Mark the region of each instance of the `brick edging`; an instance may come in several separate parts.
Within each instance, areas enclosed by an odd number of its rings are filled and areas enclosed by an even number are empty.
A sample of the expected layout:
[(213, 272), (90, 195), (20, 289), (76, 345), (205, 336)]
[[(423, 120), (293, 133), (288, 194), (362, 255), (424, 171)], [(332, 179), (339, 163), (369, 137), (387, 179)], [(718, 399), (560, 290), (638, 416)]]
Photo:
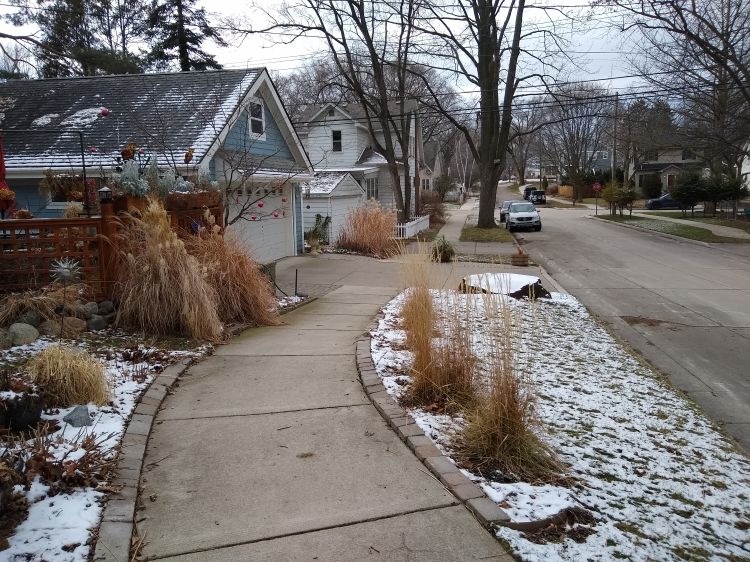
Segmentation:
[(104, 507), (91, 560), (119, 562), (131, 560), (130, 554), (135, 527), (134, 519), (141, 471), (147, 442), (156, 414), (167, 394), (177, 380), (194, 362), (194, 358), (187, 358), (169, 366), (156, 376), (146, 391), (142, 395), (129, 420), (121, 441), (117, 464), (116, 476), (111, 483), (112, 487), (121, 489), (110, 494)]
[(511, 520), (506, 513), (484, 494), (478, 485), (462, 474), (456, 465), (434, 445), (432, 441), (414, 421), (412, 417), (390, 397), (376, 371), (371, 354), (371, 337), (367, 335), (357, 341), (355, 359), (361, 383), (369, 399), (391, 428), (440, 482), (462, 503), (469, 509), (483, 526), (490, 529), (498, 522)]

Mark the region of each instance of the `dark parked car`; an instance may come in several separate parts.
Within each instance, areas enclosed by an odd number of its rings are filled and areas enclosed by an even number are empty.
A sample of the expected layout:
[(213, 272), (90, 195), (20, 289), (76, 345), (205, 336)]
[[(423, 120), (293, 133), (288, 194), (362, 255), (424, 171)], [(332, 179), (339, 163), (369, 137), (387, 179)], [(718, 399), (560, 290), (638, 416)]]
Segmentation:
[(665, 209), (682, 209), (682, 205), (677, 202), (673, 199), (669, 193), (658, 198), (646, 200), (645, 208), (650, 210)]
[(505, 222), (509, 206), (513, 203), (516, 203), (520, 201), (510, 200), (505, 200), (507, 201), (503, 201), (500, 207), (500, 219), (501, 223)]
[(532, 192), (535, 190), (533, 186), (528, 186), (524, 188), (523, 196), (524, 200), (529, 200)]
[(531, 194), (529, 199), (532, 203), (537, 204), (546, 204), (546, 192), (542, 190), (534, 190)]

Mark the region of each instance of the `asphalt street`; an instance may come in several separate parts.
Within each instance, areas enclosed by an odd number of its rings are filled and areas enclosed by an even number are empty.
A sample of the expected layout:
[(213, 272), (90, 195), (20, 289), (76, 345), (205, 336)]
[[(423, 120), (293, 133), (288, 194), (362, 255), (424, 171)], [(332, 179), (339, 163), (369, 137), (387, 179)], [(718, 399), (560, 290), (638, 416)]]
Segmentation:
[[(750, 452), (750, 244), (701, 246), (590, 219), (592, 210), (541, 208), (543, 231), (518, 233), (525, 248), (564, 288), (579, 299), (620, 337), (638, 351), (730, 433), (746, 450)], [(521, 198), (518, 194), (501, 185), (497, 201)]]

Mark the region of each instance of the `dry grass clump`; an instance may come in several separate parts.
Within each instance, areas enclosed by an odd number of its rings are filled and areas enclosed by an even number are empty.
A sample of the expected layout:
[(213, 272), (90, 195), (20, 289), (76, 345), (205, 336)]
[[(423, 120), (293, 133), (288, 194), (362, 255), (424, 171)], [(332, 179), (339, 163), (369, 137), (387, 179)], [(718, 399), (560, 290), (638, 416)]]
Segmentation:
[(371, 200), (364, 206), (353, 209), (347, 217), (345, 227), (341, 230), (336, 244), (337, 248), (370, 255), (381, 258), (388, 257), (396, 253), (396, 245), (394, 237), (394, 230), (396, 223), (396, 216), (394, 212), (384, 211), (377, 202)]
[(183, 335), (202, 340), (217, 340), (221, 337), (222, 325), (217, 311), (218, 295), (207, 279), (207, 273), (195, 257), (188, 254), (185, 245), (171, 228), (169, 219), (162, 203), (151, 198), (140, 218), (127, 217), (120, 235), (123, 247), (116, 288), (119, 305), (116, 321), (119, 325), (158, 335)]
[(78, 350), (62, 346), (56, 345), (48, 347), (27, 363), (26, 371), (36, 385), (40, 387), (48, 404), (58, 406), (68, 406), (91, 403), (102, 405), (109, 401), (109, 386), (106, 378), (103, 364), (83, 350)]
[(228, 234), (205, 233), (200, 236), (192, 236), (186, 240), (186, 246), (189, 254), (196, 257), (204, 267), (209, 284), (216, 289), (217, 295), (218, 315), (222, 321), (246, 323), (257, 325), (275, 325), (278, 321), (275, 296), (270, 279), (260, 270), (259, 266), (248, 254), (234, 237)]
[(59, 314), (55, 312), (57, 307), (63, 305), (68, 314), (75, 315), (79, 308), (81, 298), (85, 298), (90, 294), (90, 289), (85, 283), (71, 284), (64, 290), (62, 286), (55, 284), (50, 285), (40, 290), (33, 290), (17, 293), (12, 293), (5, 296), (0, 300), (0, 326), (6, 326), (12, 324), (23, 312), (34, 311), (38, 313), (43, 321), (59, 318)]
[(74, 218), (78, 218), (83, 211), (83, 207), (81, 203), (75, 202), (70, 202), (65, 208), (63, 214), (63, 218), (70, 219)]
[(446, 215), (447, 211), (445, 206), (438, 192), (430, 191), (422, 191), (420, 195), (422, 207), (425, 213), (429, 215), (429, 219), (430, 227), (440, 226), (444, 225), (447, 221)]
[[(402, 311), (407, 346), (413, 354), (411, 381), (406, 397), (407, 402), (414, 405), (426, 405), (437, 404), (440, 408), (452, 409), (471, 400), (473, 393), (473, 373), (476, 360), (470, 348), (469, 333), (462, 318), (452, 315), (437, 317), (432, 293), (429, 288), (432, 284), (433, 263), (428, 249), (420, 246), (417, 253), (404, 255), (403, 275), (408, 291)], [(442, 337), (442, 342), (437, 345), (433, 339), (436, 334)]]
[(554, 453), (535, 433), (540, 426), (536, 411), (536, 399), (531, 387), (530, 377), (516, 369), (514, 356), (522, 325), (520, 313), (513, 315), (505, 297), (486, 293), (483, 297), (487, 324), (487, 336), (486, 345), (489, 352), (486, 368), (489, 379), (489, 391), (480, 396), (473, 407), (466, 414), (466, 423), (461, 436), (459, 451), (484, 471), (500, 471), (504, 478), (530, 482), (545, 482), (557, 480), (564, 467)]

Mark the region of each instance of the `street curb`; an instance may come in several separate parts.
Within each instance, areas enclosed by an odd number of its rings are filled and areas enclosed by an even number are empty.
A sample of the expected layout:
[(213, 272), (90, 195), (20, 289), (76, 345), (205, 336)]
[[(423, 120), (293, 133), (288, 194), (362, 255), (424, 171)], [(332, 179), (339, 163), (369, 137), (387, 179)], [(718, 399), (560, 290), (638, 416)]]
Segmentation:
[(130, 553), (134, 537), (135, 525), (134, 517), (139, 490), (139, 482), (148, 438), (156, 415), (162, 403), (177, 380), (194, 362), (194, 358), (188, 358), (167, 367), (157, 375), (147, 389), (141, 396), (128, 422), (120, 444), (116, 474), (110, 485), (121, 490), (108, 496), (103, 512), (92, 557), (93, 561), (121, 562), (131, 560)]
[(412, 417), (390, 397), (376, 371), (371, 354), (371, 339), (368, 334), (357, 341), (355, 359), (361, 383), (369, 399), (387, 423), (423, 464), (477, 519), (485, 528), (490, 529), (499, 522), (510, 521), (510, 517), (496, 504), (486, 496), (479, 486), (462, 474), (458, 468), (449, 457), (441, 453), (432, 441), (414, 421)]
[(595, 216), (587, 216), (586, 218), (609, 224), (613, 224), (620, 227), (632, 229), (670, 239), (679, 242), (684, 242), (705, 247), (714, 248), (714, 246), (710, 243), (669, 234), (656, 231), (636, 226), (636, 225), (625, 224), (605, 219)]

